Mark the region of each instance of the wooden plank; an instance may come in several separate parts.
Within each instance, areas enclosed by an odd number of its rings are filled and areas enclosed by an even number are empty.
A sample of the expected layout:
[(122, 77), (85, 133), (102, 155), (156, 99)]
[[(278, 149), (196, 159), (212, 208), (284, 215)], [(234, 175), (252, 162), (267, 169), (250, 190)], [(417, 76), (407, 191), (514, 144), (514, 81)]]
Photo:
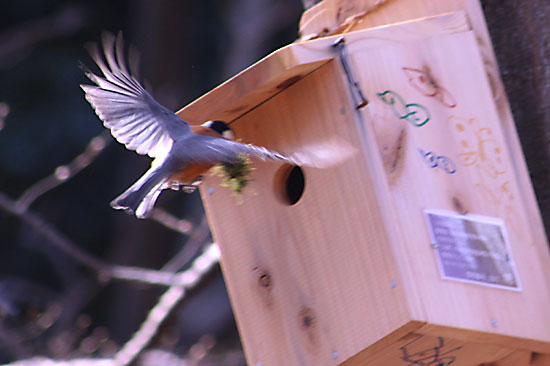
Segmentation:
[(424, 323), (413, 321), (408, 323), (389, 334), (360, 352), (345, 360), (341, 365), (344, 366), (349, 366), (370, 364), (374, 358), (380, 358), (380, 354), (386, 355), (399, 346), (395, 347), (396, 344), (421, 327)]
[[(474, 35), (469, 31), (370, 50), (365, 53), (350, 46), (351, 64), (370, 103), (361, 110), (366, 122), (366, 135), (374, 135), (381, 159), (386, 162), (385, 171), (389, 192), (386, 196), (382, 188), (377, 196), (384, 208), (387, 222), (401, 223), (393, 231), (396, 256), (402, 271), (414, 319), (434, 324), (533, 339), (550, 342), (550, 295), (545, 274), (549, 258), (540, 256), (540, 243), (535, 246), (535, 234), (529, 220), (517, 176), (527, 176), (526, 171), (515, 171), (513, 156), (508, 149), (497, 111), (493, 104), (491, 93)], [(501, 218), (505, 222), (511, 246), (511, 255), (517, 266), (523, 287), (521, 293), (491, 289), (482, 286), (442, 280), (435, 251), (430, 245), (431, 241), (423, 211), (429, 208)], [(457, 171), (451, 174), (442, 166), (432, 168), (418, 151), (429, 151), (452, 162)], [(414, 107), (417, 115), (428, 118), (425, 125), (416, 126), (399, 114), (408, 110)], [(387, 92), (403, 102), (391, 103), (391, 97), (385, 102), (381, 95)], [(529, 316), (510, 317), (520, 308)], [(437, 92), (425, 89), (436, 85)]]
[(519, 351), (514, 351), (514, 352), (502, 359), (490, 364), (492, 366), (531, 366), (531, 352), (527, 351)]
[(497, 365), (493, 362), (504, 359), (515, 353), (513, 350), (493, 345), (481, 344), (442, 337), (421, 335), (414, 333), (410, 333), (387, 347), (383, 351), (364, 357), (360, 354), (348, 360), (341, 365), (346, 366), (365, 365), (376, 366), (399, 365), (447, 365), (460, 366)]
[(548, 248), (548, 241), (530, 178), (527, 167), (504, 86), (501, 79), (496, 58), (482, 8), (479, 0), (406, 0), (387, 0), (381, 2), (377, 0), (325, 0), (303, 13), (300, 28), (302, 36), (306, 36), (319, 33), (324, 29), (331, 31), (340, 27), (348, 18), (372, 8), (377, 3), (382, 3), (348, 29), (354, 31), (403, 21), (408, 19), (426, 17), (444, 13), (459, 11), (466, 11), (481, 53), (484, 66), (489, 79), (493, 98), (506, 144), (509, 150), (511, 158), (510, 164), (513, 168), (510, 172), (514, 177), (518, 190), (517, 200), (523, 202), (525, 209), (523, 213), (530, 227), (532, 235), (529, 239), (544, 264), (541, 268), (544, 272), (543, 280), (546, 284), (546, 288), (550, 288), (550, 252)]
[(550, 366), (550, 353), (533, 353), (531, 358), (531, 362), (530, 366)]
[(494, 344), (509, 349), (528, 350), (534, 352), (540, 352), (542, 355), (550, 353), (550, 348), (549, 343), (532, 339), (524, 339), (515, 337), (505, 336), (489, 332), (482, 332), (466, 329), (446, 327), (430, 324), (426, 324), (416, 331), (419, 334), (435, 336), (440, 336), (470, 342), (481, 344)]
[[(296, 206), (284, 206), (278, 199), (275, 181), (279, 167), (272, 164), (257, 164), (252, 187), (258, 196), (246, 196), (243, 206), (237, 206), (233, 197), (220, 189), (218, 180), (209, 178), (201, 189), (216, 239), (220, 242), (224, 272), (249, 361), (276, 364), (332, 364), (341, 358), (347, 359), (412, 320), (444, 325), (437, 329), (468, 328), (492, 334), (495, 338), (508, 336), (547, 339), (548, 291), (542, 285), (536, 250), (513, 251), (522, 276), (528, 275), (529, 281), (522, 294), (441, 280), (423, 221), (422, 209), (428, 207), (455, 209), (459, 206), (473, 212), (495, 215), (493, 206), (485, 207), (472, 177), (457, 175), (459, 182), (455, 183), (442, 172), (433, 173), (419, 157), (416, 144), (429, 143), (438, 148), (450, 149), (455, 159), (461, 143), (455, 141), (448, 119), (455, 109), (442, 104), (449, 101), (424, 95), (414, 88), (402, 67), (427, 62), (433, 75), (465, 112), (483, 113), (477, 117), (490, 124), (495, 137), (502, 138), (495, 115), (490, 106), (476, 107), (478, 103), (491, 99), (488, 84), (483, 84), (483, 75), (472, 34), (468, 32), (365, 50), (358, 41), (348, 45), (351, 62), (371, 103), (364, 110), (369, 144), (376, 148), (332, 170), (306, 169), (307, 192)], [(237, 120), (233, 125), (238, 138), (286, 152), (338, 134), (361, 150), (364, 144), (354, 123), (356, 119), (339, 63), (329, 63)], [(425, 135), (393, 114), (377, 95), (389, 84), (407, 100), (417, 98), (433, 112), (434, 121)], [(511, 352), (509, 348), (465, 338), (460, 341), (473, 350), (463, 355), (464, 365), (495, 361)], [(390, 175), (383, 163), (384, 146), (391, 146), (394, 165), (394, 176), (385, 180)], [(520, 225), (519, 232), (512, 235), (515, 243), (522, 243), (521, 236), (528, 235), (528, 225)], [(522, 308), (530, 317), (509, 317), (513, 309)], [(466, 64), (469, 73), (444, 73), (445, 67), (458, 70)], [(524, 347), (545, 347), (548, 343), (527, 341)], [(380, 365), (400, 355), (380, 355)], [(369, 323), (368, 333), (356, 325)], [(461, 194), (448, 196), (458, 187), (462, 187)], [(498, 328), (491, 324), (493, 317), (499, 320)], [(432, 333), (431, 338), (444, 337), (443, 333)], [(338, 303), (331, 301), (335, 293), (340, 297)], [(513, 194), (517, 188), (511, 182), (510, 189)], [(274, 355), (272, 349), (286, 350)], [(522, 212), (521, 201), (515, 207)]]
[[(235, 76), (183, 108), (177, 113), (181, 118), (192, 124), (200, 124), (206, 120), (215, 119), (227, 121), (232, 121), (304, 77), (308, 74), (334, 58), (335, 54), (331, 46), (338, 37), (330, 37), (309, 42), (302, 42), (293, 44), (276, 51)], [(387, 41), (403, 42), (427, 37), (434, 34), (461, 32), (470, 29), (464, 12), (459, 12), (424, 19), (405, 22), (387, 27), (380, 27), (350, 34), (346, 36), (346, 41), (350, 44), (358, 42), (365, 48), (378, 47)]]
[[(374, 191), (367, 182), (371, 181), (368, 170), (357, 168), (366, 166), (364, 155), (358, 153), (353, 159), (332, 169), (304, 168), (307, 189), (296, 205), (290, 206), (281, 202), (275, 190), (278, 164), (256, 163), (251, 188), (256, 194), (245, 194), (243, 204), (238, 205), (234, 197), (213, 177), (207, 177), (201, 191), (209, 220), (222, 253), (222, 267), (249, 364), (278, 365), (336, 365), (411, 321), (396, 265), (380, 215)], [(354, 111), (347, 94), (347, 85), (333, 62), (326, 65), (239, 119), (233, 124), (237, 137), (285, 152), (337, 135), (356, 146), (360, 144), (354, 122)]]
[[(325, 0), (304, 12), (301, 19), (299, 28), (302, 38), (308, 38), (313, 35), (330, 33), (340, 29), (343, 24), (352, 17), (372, 9), (371, 11), (350, 27), (345, 27), (344, 30), (354, 31), (391, 24), (448, 13), (464, 10), (468, 7), (465, 0), (441, 0), (436, 1), (416, 0), (345, 0)], [(379, 6), (375, 6), (378, 2)]]
[[(332, 170), (306, 169), (306, 192), (295, 206), (284, 205), (278, 198), (278, 165), (257, 163), (252, 185), (257, 195), (247, 195), (242, 206), (210, 176), (201, 190), (213, 231), (222, 251), (222, 264), (249, 363), (266, 365), (293, 364), (335, 365), (348, 360), (350, 365), (367, 359), (375, 365), (403, 364), (405, 338), (395, 347), (384, 337), (411, 328), (423, 338), (414, 344), (436, 353), (445, 346), (462, 356), (454, 364), (466, 366), (500, 361), (519, 348), (546, 353), (550, 341), (548, 277), (550, 263), (542, 227), (533, 220), (538, 214), (525, 167), (508, 110), (501, 110), (502, 96), (498, 91), (498, 83), (489, 83), (485, 76), (488, 59), (484, 47), (480, 58), (476, 40), (484, 37), (454, 26), (432, 33), (421, 31), (428, 20), (346, 34), (346, 42), (352, 66), (370, 102), (357, 116), (352, 105), (343, 72), (330, 47), (335, 37), (296, 44), (272, 55), (179, 112), (182, 117), (195, 124), (214, 117), (232, 120), (237, 137), (287, 153), (337, 134), (364, 152)], [(507, 222), (513, 255), (522, 281), (522, 293), (442, 280), (421, 210), (436, 208), (500, 217)], [(479, 180), (480, 168), (471, 169), (463, 157), (476, 151), (465, 151), (464, 140), (469, 147), (483, 142), (475, 139), (480, 130), (489, 131), (496, 146), (490, 159), (507, 167), (488, 183)], [(421, 130), (396, 114), (389, 103), (384, 103), (379, 94), (389, 90), (396, 92), (408, 103), (429, 109), (432, 121)], [(418, 148), (426, 146), (462, 164), (452, 177), (443, 169), (431, 169), (421, 160)], [(465, 6), (479, 31), (484, 25), (478, 2), (467, 1)], [(422, 75), (424, 82), (437, 90), (428, 94), (410, 75)], [(393, 351), (376, 351), (366, 348), (374, 343)], [(470, 125), (478, 127), (467, 137), (462, 137)], [(405, 43), (400, 28), (410, 35)], [(491, 200), (495, 190), (503, 195)], [(414, 24), (420, 35), (410, 32)], [(459, 4), (444, 0), (437, 4)], [(428, 10), (433, 2), (422, 2)], [(443, 337), (445, 345), (437, 346)]]

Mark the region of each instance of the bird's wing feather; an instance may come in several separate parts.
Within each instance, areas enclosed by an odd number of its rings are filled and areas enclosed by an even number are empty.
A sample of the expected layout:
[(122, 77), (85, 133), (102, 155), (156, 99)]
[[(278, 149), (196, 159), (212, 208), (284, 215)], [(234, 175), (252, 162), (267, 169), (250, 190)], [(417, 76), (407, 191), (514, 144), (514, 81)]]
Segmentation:
[(242, 143), (222, 138), (200, 135), (193, 135), (182, 144), (177, 154), (180, 158), (190, 163), (204, 163), (235, 162), (238, 158), (239, 154), (244, 153), (249, 154), (251, 157), (263, 160), (269, 160), (290, 163), (294, 163), (291, 159), (283, 155), (263, 147)]
[(246, 144), (226, 139), (195, 135), (186, 142), (184, 153), (187, 161), (205, 163), (234, 162), (241, 153), (249, 154), (253, 158), (273, 161), (296, 165), (318, 168), (328, 168), (341, 163), (352, 157), (357, 151), (354, 147), (344, 140), (335, 136), (324, 141), (306, 144), (289, 154), (283, 154), (263, 147), (250, 144)]
[(93, 107), (96, 113), (117, 140), (128, 148), (134, 150), (141, 155), (146, 154), (154, 158), (167, 154), (172, 146), (173, 141), (190, 132), (190, 126), (171, 111), (161, 105), (149, 94), (127, 68), (124, 53), (123, 40), (120, 32), (116, 40), (112, 34), (105, 33), (103, 37), (103, 44), (105, 60), (101, 55), (97, 45), (90, 46), (89, 50), (92, 57), (103, 75), (97, 75), (89, 70), (85, 70), (86, 76), (97, 85), (81, 85), (86, 98)]

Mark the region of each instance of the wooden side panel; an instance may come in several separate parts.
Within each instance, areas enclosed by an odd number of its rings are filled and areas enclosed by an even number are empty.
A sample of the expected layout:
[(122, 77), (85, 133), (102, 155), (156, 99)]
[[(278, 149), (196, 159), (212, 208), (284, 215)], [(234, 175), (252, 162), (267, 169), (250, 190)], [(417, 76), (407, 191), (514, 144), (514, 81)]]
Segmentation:
[(530, 366), (550, 366), (550, 353), (541, 354), (539, 353), (533, 353), (531, 357), (531, 362)]
[[(376, 354), (365, 357), (366, 352), (357, 355), (344, 362), (343, 366), (367, 365), (372, 366), (389, 366), (438, 365), (445, 366), (449, 365), (458, 366), (498, 365), (496, 361), (513, 357), (517, 353), (512, 349), (504, 348), (499, 346), (470, 342), (443, 337), (428, 336), (414, 333), (410, 333)], [(525, 356), (522, 351), (521, 356)]]
[(515, 351), (506, 357), (492, 364), (494, 366), (531, 366), (531, 352), (527, 351), (523, 351), (517, 350), (519, 351)]
[[(515, 125), (503, 84), (500, 76), (496, 59), (482, 9), (479, 0), (381, 0), (325, 0), (303, 13), (300, 28), (302, 36), (317, 34), (324, 29), (331, 31), (340, 27), (348, 19), (369, 9), (373, 9), (354, 23), (352, 27), (347, 27), (346, 31), (356, 31), (382, 25), (405, 21), (409, 19), (427, 17), (449, 12), (466, 11), (476, 39), (491, 87), (492, 97), (495, 103), (504, 140), (510, 154), (510, 174), (513, 175), (518, 188), (517, 200), (522, 202), (525, 208), (523, 213), (531, 229), (533, 242), (543, 263), (545, 287), (550, 289), (550, 252), (548, 248), (548, 242), (530, 179)], [(382, 5), (373, 8), (377, 3)]]
[[(381, 365), (411, 365), (416, 361), (404, 360), (403, 346), (412, 340), (405, 338), (390, 346), (399, 329), (422, 337), (410, 344), (417, 346), (424, 343), (437, 353), (449, 346), (462, 356), (454, 364), (463, 366), (493, 363), (512, 355), (514, 348), (540, 351), (543, 362), (550, 339), (550, 292), (550, 258), (536, 205), (508, 106), (498, 74), (478, 0), (401, 1), (391, 0), (357, 26), (376, 25), (465, 8), (476, 32), (465, 32), (463, 13), (448, 15), (450, 22), (441, 22), (441, 18), (345, 34), (352, 66), (370, 102), (361, 112), (365, 125), (358, 129), (358, 119), (350, 103), (346, 80), (330, 46), (335, 37), (295, 44), (273, 54), (179, 112), (180, 116), (195, 124), (211, 118), (231, 120), (239, 138), (285, 152), (338, 135), (365, 152), (331, 170), (305, 169), (306, 189), (303, 198), (293, 207), (278, 200), (278, 164), (257, 163), (252, 187), (256, 194), (246, 194), (242, 205), (214, 178), (208, 178), (201, 190), (213, 232), (222, 249), (222, 265), (250, 364), (274, 365), (309, 364), (321, 365), (360, 364), (367, 359)], [(506, 224), (522, 286), (520, 293), (441, 279), (422, 211), (426, 207), (502, 218)], [(391, 104), (380, 95), (398, 95)], [(378, 351), (376, 344), (393, 352)], [(438, 164), (426, 157), (430, 151)], [(442, 338), (446, 345), (437, 346)]]
[(444, 327), (431, 324), (424, 324), (423, 326), (416, 330), (416, 333), (425, 335), (438, 336), (483, 344), (491, 344), (510, 349), (529, 350), (542, 355), (550, 353), (550, 343), (537, 340), (505, 336), (491, 332), (483, 332), (461, 328)]
[[(349, 52), (361, 86), (371, 103), (362, 110), (369, 132), (376, 135), (379, 151), (386, 168), (386, 178), (392, 194), (393, 207), (383, 208), (396, 214), (388, 219), (398, 224), (405, 240), (395, 241), (395, 252), (407, 283), (405, 287), (414, 289), (415, 296), (409, 297), (415, 319), (433, 324), (550, 341), (550, 296), (545, 273), (549, 258), (539, 256), (542, 243), (535, 241), (536, 231), (530, 224), (517, 177), (528, 172), (515, 170), (513, 151), (508, 148), (474, 36), (470, 31), (458, 34), (439, 36), (402, 45), (391, 45), (362, 52), (359, 44), (350, 44)], [(476, 285), (441, 280), (435, 252), (431, 247), (423, 209), (439, 209), (500, 218), (505, 221), (513, 255), (523, 287), (520, 293)], [(430, 151), (435, 160), (425, 156)], [(515, 316), (519, 308), (523, 315)]]
[[(227, 189), (219, 186), (217, 178), (209, 177), (201, 190), (214, 235), (221, 248), (224, 274), (249, 363), (253, 365), (260, 361), (264, 365), (335, 365), (409, 322), (410, 318), (402, 286), (374, 193), (364, 156), (358, 153), (354, 158), (332, 169), (305, 168), (305, 191), (298, 203), (291, 206), (280, 201), (275, 190), (278, 164), (257, 162), (250, 190), (246, 192), (240, 205)], [(356, 146), (360, 143), (347, 90), (338, 68), (331, 62), (239, 119), (232, 125), (238, 138), (287, 153), (337, 135)]]

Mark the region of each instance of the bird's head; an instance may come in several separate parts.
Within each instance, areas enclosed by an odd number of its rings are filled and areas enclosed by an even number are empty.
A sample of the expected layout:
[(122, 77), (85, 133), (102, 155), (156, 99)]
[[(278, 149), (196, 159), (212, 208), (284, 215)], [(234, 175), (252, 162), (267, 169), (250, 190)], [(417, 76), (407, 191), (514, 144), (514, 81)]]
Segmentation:
[(225, 122), (218, 120), (212, 120), (206, 122), (202, 124), (202, 126), (207, 127), (213, 130), (221, 135), (225, 138), (227, 139), (234, 140), (235, 136), (233, 132), (226, 122), (225, 124)]

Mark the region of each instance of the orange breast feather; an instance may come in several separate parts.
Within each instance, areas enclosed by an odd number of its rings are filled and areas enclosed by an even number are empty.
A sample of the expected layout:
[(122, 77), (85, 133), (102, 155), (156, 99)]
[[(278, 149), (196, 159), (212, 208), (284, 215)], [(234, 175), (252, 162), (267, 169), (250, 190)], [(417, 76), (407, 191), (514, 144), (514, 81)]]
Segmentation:
[[(170, 182), (178, 182), (182, 184), (190, 184), (194, 182), (198, 178), (206, 173), (211, 167), (215, 165), (210, 163), (206, 164), (202, 163), (194, 163), (189, 165), (188, 165), (182, 170), (175, 172), (170, 178)], [(223, 137), (215, 131), (207, 127), (201, 126), (192, 126), (192, 132), (197, 134), (215, 137)]]

